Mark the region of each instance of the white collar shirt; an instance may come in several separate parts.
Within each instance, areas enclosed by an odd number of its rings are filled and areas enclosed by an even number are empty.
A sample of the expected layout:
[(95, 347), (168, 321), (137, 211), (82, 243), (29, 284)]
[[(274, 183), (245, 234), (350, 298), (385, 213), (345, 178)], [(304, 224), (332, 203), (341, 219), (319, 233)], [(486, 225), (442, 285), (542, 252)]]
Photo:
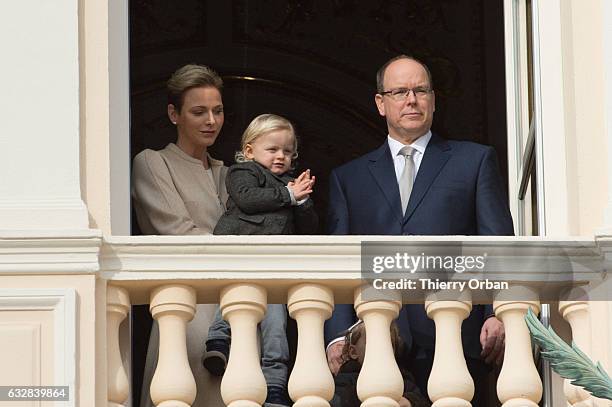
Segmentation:
[[(414, 175), (415, 179), (419, 170), (421, 162), (427, 146), (432, 136), (431, 130), (426, 133), (426, 134), (420, 137), (410, 145), (415, 151), (412, 156), (415, 170)], [(405, 145), (398, 141), (388, 136), (388, 143), (393, 160), (396, 176), (398, 183), (405, 166), (405, 160), (404, 156), (400, 155), (399, 152)]]

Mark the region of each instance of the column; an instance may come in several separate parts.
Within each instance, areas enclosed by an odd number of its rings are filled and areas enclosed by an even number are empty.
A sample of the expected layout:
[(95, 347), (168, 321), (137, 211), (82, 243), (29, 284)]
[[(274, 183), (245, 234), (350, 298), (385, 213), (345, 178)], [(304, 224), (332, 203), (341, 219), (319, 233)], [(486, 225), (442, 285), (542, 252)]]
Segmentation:
[(355, 309), (358, 317), (364, 321), (366, 332), (366, 350), (364, 362), (357, 383), (358, 398), (362, 401), (361, 407), (399, 407), (398, 401), (403, 393), (403, 379), (395, 358), (390, 336), (390, 324), (398, 316), (401, 305), (399, 293), (388, 291), (380, 291), (366, 286), (355, 289)]
[[(590, 346), (591, 334), (590, 319), (588, 309), (588, 303), (585, 301), (559, 301), (559, 311), (565, 320), (570, 324), (572, 331), (572, 337), (577, 346), (586, 354), (590, 356)], [(574, 407), (589, 407), (594, 405), (590, 394), (580, 387), (572, 385), (570, 380), (565, 379), (564, 384), (564, 392), (569, 403)]]
[(530, 334), (524, 319), (529, 307), (537, 315), (541, 309), (536, 290), (525, 287), (514, 287), (493, 303), (496, 317), (504, 323), (505, 333), (505, 345), (504, 362), (498, 379), (497, 390), (499, 400), (503, 403), (502, 407), (537, 407), (542, 395), (542, 383), (534, 362)]
[(461, 326), (463, 321), (469, 314), (472, 308), (469, 290), (452, 296), (459, 300), (446, 300), (439, 298), (434, 294), (428, 296), (425, 305), (427, 315), (434, 320), (436, 328), (435, 353), (432, 369), (428, 382), (428, 394), (433, 403), (433, 407), (471, 407), (471, 403), (474, 393), (474, 383), (468, 370), (463, 350), (461, 336)]
[(301, 284), (290, 289), (288, 295), (288, 307), (290, 316), (297, 321), (298, 329), (298, 344), (296, 361), (289, 380), (289, 394), (295, 402), (294, 407), (330, 407), (328, 402), (334, 395), (334, 381), (326, 360), (323, 330), (324, 321), (330, 317), (334, 303), (333, 292), (329, 288), (315, 284)]
[(228, 407), (260, 407), (266, 398), (267, 392), (266, 382), (260, 366), (260, 353), (257, 338), (257, 325), (264, 317), (267, 304), (267, 296), (266, 291), (263, 287), (253, 284), (241, 283), (231, 285), (223, 289), (220, 296), (220, 305), (223, 317), (230, 324), (232, 333), (232, 340), (227, 368), (221, 383), (221, 393), (223, 400)]
[(125, 368), (124, 368), (120, 352), (119, 337), (119, 327), (121, 323), (126, 317), (130, 309), (129, 293), (124, 289), (116, 286), (108, 285), (106, 294), (107, 304), (107, 324), (106, 328), (107, 348), (107, 363), (108, 407), (116, 407), (123, 406), (127, 400), (129, 395), (129, 384)]
[(158, 407), (189, 407), (195, 399), (196, 393), (196, 385), (194, 377), (189, 366), (186, 343), (186, 326), (195, 314), (196, 299), (195, 290), (188, 286), (176, 284), (169, 284), (157, 288), (152, 292), (150, 300), (150, 310), (153, 317), (159, 324), (159, 354), (157, 366), (151, 384), (150, 393), (153, 403)]
[(2, 179), (0, 183), (0, 225), (5, 229), (33, 230), (58, 229), (68, 230), (87, 229), (89, 225), (87, 209), (81, 199), (80, 178), (79, 29), (79, 0), (59, 0), (51, 2), (42, 2), (34, 0), (22, 0), (3, 4), (3, 11), (0, 15), (0, 44), (3, 60), (16, 62), (3, 64), (1, 81), (4, 96), (0, 101), (0, 110), (4, 119), (0, 122), (0, 172)]
[[(603, 43), (604, 61), (603, 65), (605, 84), (604, 98), (605, 102), (605, 122), (607, 146), (607, 157), (612, 157), (612, 5), (609, 1), (604, 1), (600, 3), (603, 8)], [(597, 235), (606, 236), (612, 235), (612, 160), (607, 160), (606, 172), (607, 176), (607, 203), (604, 215), (604, 222), (601, 228), (595, 232)]]

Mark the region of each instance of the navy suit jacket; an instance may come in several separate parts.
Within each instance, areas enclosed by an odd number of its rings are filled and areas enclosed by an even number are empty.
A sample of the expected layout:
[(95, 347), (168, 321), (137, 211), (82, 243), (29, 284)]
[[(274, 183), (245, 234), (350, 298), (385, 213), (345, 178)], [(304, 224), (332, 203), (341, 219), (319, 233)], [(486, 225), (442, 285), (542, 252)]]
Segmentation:
[[(387, 235), (514, 235), (513, 226), (506, 196), (500, 176), (495, 152), (493, 148), (470, 142), (446, 140), (434, 134), (428, 143), (413, 186), (405, 216), (402, 215), (401, 202), (393, 162), (387, 140), (378, 149), (341, 166), (331, 172), (328, 221), (330, 234)], [(406, 339), (422, 349), (433, 350), (434, 344), (435, 326), (425, 313), (423, 305), (407, 306), (407, 315), (411, 337)], [(488, 311), (476, 305), (471, 315), (463, 324), (462, 332), (465, 354), (476, 359), (480, 353), (479, 335), (481, 326)]]

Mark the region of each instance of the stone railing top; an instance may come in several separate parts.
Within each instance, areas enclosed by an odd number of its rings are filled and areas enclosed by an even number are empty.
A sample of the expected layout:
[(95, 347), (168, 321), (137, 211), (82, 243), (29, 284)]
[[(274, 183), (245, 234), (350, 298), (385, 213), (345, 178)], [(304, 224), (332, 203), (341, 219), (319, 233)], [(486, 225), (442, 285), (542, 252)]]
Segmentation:
[[(281, 301), (289, 288), (299, 282), (320, 282), (333, 289), (337, 301), (352, 301), (353, 290), (362, 283), (362, 242), (369, 242), (365, 252), (396, 249), (414, 254), (427, 253), (461, 255), (487, 254), (487, 273), (493, 272), (497, 278), (528, 283), (580, 283), (605, 279), (612, 260), (612, 236), (551, 238), (543, 237), (423, 236), (117, 236), (103, 237), (99, 230), (63, 231), (6, 231), (0, 231), (0, 273), (6, 275), (33, 274), (96, 274), (114, 284), (128, 288), (133, 302), (147, 302), (151, 289), (162, 284), (180, 282), (196, 287), (199, 302), (216, 302), (219, 290), (229, 282), (254, 281), (275, 289), (270, 291), (271, 301), (277, 296)], [(467, 279), (468, 275), (454, 274), (452, 280)], [(598, 298), (604, 299), (608, 292), (604, 290)]]
[[(485, 273), (494, 273), (496, 279), (532, 283), (586, 284), (590, 281), (603, 279), (607, 268), (604, 261), (608, 242), (587, 238), (502, 237), (466, 236), (150, 236), (110, 237), (105, 239), (100, 255), (100, 275), (118, 285), (128, 287), (134, 302), (146, 302), (151, 288), (170, 282), (181, 282), (197, 288), (199, 302), (215, 302), (219, 290), (229, 282), (254, 281), (273, 288), (270, 301), (282, 301), (289, 287), (303, 281), (321, 282), (333, 289), (338, 301), (351, 301), (354, 288), (362, 284), (362, 242), (371, 242), (366, 251), (397, 250), (418, 254), (488, 255), (488, 269)], [(470, 278), (467, 274), (455, 274), (452, 279), (463, 280)]]

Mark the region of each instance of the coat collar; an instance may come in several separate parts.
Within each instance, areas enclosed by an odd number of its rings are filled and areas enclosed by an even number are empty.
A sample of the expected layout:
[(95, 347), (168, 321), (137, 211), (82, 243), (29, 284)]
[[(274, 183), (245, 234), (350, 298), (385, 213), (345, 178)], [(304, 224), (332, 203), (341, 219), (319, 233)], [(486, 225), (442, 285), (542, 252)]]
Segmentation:
[[(182, 159), (193, 164), (202, 166), (202, 160), (193, 157), (189, 155), (182, 150), (174, 143), (169, 143), (165, 149), (169, 150), (178, 156)], [(209, 167), (221, 167), (224, 165), (223, 161), (212, 158), (208, 152), (206, 154), (208, 159)]]
[(258, 162), (252, 160), (248, 160), (243, 163), (252, 163), (252, 165), (264, 174), (265, 174), (273, 178), (286, 185), (289, 184), (287, 183), (293, 180), (293, 179), (294, 178), (289, 175), (288, 176), (288, 172), (281, 175), (278, 175), (273, 173)]

